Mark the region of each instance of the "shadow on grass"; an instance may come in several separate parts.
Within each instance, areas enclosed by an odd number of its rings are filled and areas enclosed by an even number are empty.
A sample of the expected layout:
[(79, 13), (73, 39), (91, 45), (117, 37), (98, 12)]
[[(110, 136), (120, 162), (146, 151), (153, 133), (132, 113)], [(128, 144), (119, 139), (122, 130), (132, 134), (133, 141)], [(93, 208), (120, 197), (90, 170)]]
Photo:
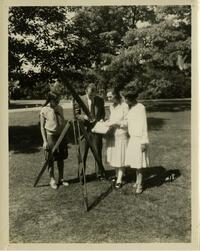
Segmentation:
[[(41, 134), (39, 124), (35, 124), (37, 125), (25, 126), (10, 126), (9, 129), (9, 151), (14, 151), (14, 154), (25, 153), (29, 154), (32, 153), (39, 152), (41, 147), (43, 143)], [(67, 133), (67, 139), (68, 143), (74, 144), (74, 136), (73, 129), (72, 125), (71, 125)]]
[(39, 125), (33, 125), (31, 126), (10, 126), (9, 129), (9, 149), (10, 151), (14, 151), (15, 154), (22, 153), (33, 153), (38, 152), (41, 150), (38, 148), (42, 146), (42, 141)]
[(156, 118), (152, 117), (148, 117), (147, 120), (148, 128), (149, 132), (151, 130), (160, 130), (166, 122), (165, 121), (169, 119)]
[(104, 192), (93, 201), (88, 207), (88, 211), (89, 211), (95, 207), (105, 198), (112, 192), (113, 188), (113, 184), (110, 184), (107, 190)]
[[(111, 170), (105, 170), (106, 178), (106, 180), (111, 181), (113, 177), (114, 179), (115, 175), (115, 170), (113, 169)], [(97, 173), (94, 173), (90, 174), (86, 174), (86, 182), (88, 183), (93, 181), (98, 180), (96, 174)], [(80, 181), (78, 175), (78, 171), (77, 173), (77, 177), (70, 180), (68, 180), (68, 182), (73, 183), (81, 182)]]
[[(164, 170), (160, 172), (158, 172), (155, 170), (151, 170), (151, 172), (147, 173), (147, 178), (144, 183), (144, 187), (145, 189), (157, 186), (161, 186), (164, 183), (168, 182), (172, 182), (179, 177), (180, 177), (181, 174), (179, 170), (177, 169), (172, 169), (168, 170)], [(156, 167), (152, 167), (153, 169)], [(147, 169), (149, 169), (148, 167)]]
[[(39, 152), (41, 147), (42, 147), (42, 137), (40, 132), (40, 128), (39, 124), (34, 124), (36, 125), (26, 126), (10, 126), (9, 129), (9, 149), (10, 151), (14, 151), (15, 154), (20, 153), (28, 153), (26, 154), (32, 153)], [(164, 121), (168, 119), (166, 119), (150, 117), (147, 119), (148, 127), (149, 131), (154, 130), (160, 130), (166, 122)], [(71, 124), (67, 133), (67, 139), (68, 143), (73, 145), (75, 144), (74, 135), (74, 131), (72, 121)], [(75, 126), (76, 130), (76, 135), (78, 135), (77, 126)]]
[[(167, 182), (171, 182), (178, 178), (181, 174), (179, 170), (177, 169), (172, 169), (166, 170), (164, 167), (160, 166), (153, 166), (155, 167), (143, 168), (144, 184), (145, 188), (148, 188), (156, 186), (160, 186), (164, 183)], [(125, 173), (125, 175), (123, 179), (125, 183), (130, 183), (136, 181), (136, 169), (130, 168), (126, 168)], [(111, 182), (114, 177), (115, 179), (115, 170), (113, 169), (111, 170), (106, 170), (106, 177), (107, 181)], [(86, 183), (97, 181), (97, 178), (95, 173), (90, 174), (86, 175)], [(77, 183), (79, 183), (84, 184), (79, 180), (78, 173), (77, 176), (78, 177), (68, 180), (67, 181), (72, 184)], [(42, 185), (37, 185), (37, 187), (49, 186), (49, 184), (44, 184)]]
[[(108, 184), (108, 188), (97, 197), (96, 197), (90, 205), (87, 205), (87, 211), (89, 211), (93, 209), (95, 207), (105, 198), (112, 192), (113, 188), (113, 183), (111, 182), (107, 182)], [(86, 176), (86, 180), (87, 180), (86, 185), (87, 187), (87, 183), (92, 181), (96, 180), (96, 176), (95, 174), (91, 174)], [(73, 178), (75, 179), (65, 180), (71, 184), (74, 183), (79, 183), (83, 190), (83, 185), (80, 181), (79, 178)], [(48, 184), (38, 184), (37, 187), (40, 188), (46, 187), (50, 185)], [(96, 181), (100, 184), (101, 183), (100, 181)], [(60, 184), (59, 186), (58, 184), (58, 190), (59, 188)]]
[(178, 112), (191, 110), (191, 101), (189, 100), (185, 100), (181, 101), (168, 101), (162, 102), (160, 101), (155, 103), (155, 102), (148, 101), (144, 101), (144, 105), (146, 106), (146, 110), (149, 112)]
[[(179, 170), (178, 169), (170, 170), (166, 170), (164, 167), (160, 166), (156, 166), (152, 167), (146, 168), (143, 169), (144, 181), (144, 190), (153, 187), (157, 186), (157, 187), (167, 182), (171, 182), (178, 178), (181, 175)], [(107, 170), (106, 172), (106, 176), (110, 184), (109, 185), (108, 189), (104, 192), (99, 195), (88, 207), (88, 211), (89, 211), (95, 207), (114, 190), (114, 183), (112, 180), (115, 176), (115, 171), (114, 169), (112, 170)], [(136, 169), (128, 168), (126, 170), (124, 179), (125, 183), (129, 183), (135, 181), (136, 179)], [(86, 177), (87, 183), (96, 179), (96, 175), (95, 174), (91, 174), (86, 176)], [(74, 183), (76, 182), (80, 182), (78, 178), (68, 181)]]
[(50, 187), (50, 184), (37, 184), (36, 188), (37, 187), (39, 188), (42, 187), (40, 188), (45, 187)]
[(26, 108), (41, 107), (42, 107), (41, 104), (37, 103), (39, 104), (9, 104), (9, 109), (15, 109)]
[[(172, 170), (166, 170), (164, 167), (160, 166), (156, 166), (154, 167), (144, 168), (143, 170), (144, 180), (145, 178), (144, 186), (144, 190), (153, 187), (157, 186), (157, 187), (162, 185), (164, 183), (173, 181), (181, 175), (179, 170), (178, 169)], [(104, 199), (113, 191), (114, 187), (114, 183), (112, 180), (115, 174), (115, 170), (114, 169), (112, 170), (107, 170), (106, 173), (108, 188), (97, 197), (96, 197), (90, 205), (87, 204), (87, 211), (89, 211), (96, 207), (100, 202)], [(125, 173), (125, 177), (124, 179), (125, 183), (129, 183), (136, 180), (136, 169), (127, 168)], [(86, 184), (87, 187), (87, 183), (96, 180), (96, 175), (94, 174), (90, 174), (85, 176), (87, 181)], [(70, 183), (79, 183), (83, 190), (83, 185), (80, 181), (78, 177), (67, 181)], [(37, 187), (45, 187), (50, 185), (48, 184), (39, 184), (41, 185), (37, 185)], [(100, 180), (99, 183), (101, 183)]]
[[(86, 177), (86, 183), (87, 183), (97, 180), (96, 174), (94, 173), (90, 174), (86, 174), (85, 179)], [(77, 173), (77, 177), (72, 179), (68, 180), (69, 183), (79, 183), (79, 181), (82, 185), (83, 184), (83, 180), (82, 182), (80, 181), (78, 175), (78, 171)]]
[[(151, 187), (160, 186), (164, 183), (169, 182), (171, 182), (178, 178), (181, 174), (179, 170), (177, 169), (172, 169), (166, 170), (164, 167), (160, 166), (153, 166), (155, 167), (144, 168), (142, 169), (144, 178), (144, 189), (151, 188)], [(131, 182), (136, 181), (136, 169), (128, 168), (127, 168), (125, 173), (125, 177), (124, 179), (126, 183), (130, 183)]]

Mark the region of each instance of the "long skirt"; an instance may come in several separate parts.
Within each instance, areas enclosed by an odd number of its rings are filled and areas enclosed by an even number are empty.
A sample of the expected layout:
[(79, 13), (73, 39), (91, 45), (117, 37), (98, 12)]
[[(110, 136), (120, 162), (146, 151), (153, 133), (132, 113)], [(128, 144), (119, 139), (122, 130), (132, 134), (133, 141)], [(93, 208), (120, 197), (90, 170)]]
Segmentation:
[(127, 134), (120, 134), (118, 135), (109, 135), (109, 137), (107, 137), (106, 145), (107, 147), (107, 162), (113, 167), (124, 167), (125, 165), (125, 159), (128, 140)]
[(131, 168), (135, 168), (139, 169), (142, 168), (149, 167), (149, 163), (148, 150), (144, 152), (142, 152), (141, 147), (142, 142), (142, 138), (141, 137), (131, 136), (129, 140), (126, 153), (125, 164), (126, 166), (130, 166)]

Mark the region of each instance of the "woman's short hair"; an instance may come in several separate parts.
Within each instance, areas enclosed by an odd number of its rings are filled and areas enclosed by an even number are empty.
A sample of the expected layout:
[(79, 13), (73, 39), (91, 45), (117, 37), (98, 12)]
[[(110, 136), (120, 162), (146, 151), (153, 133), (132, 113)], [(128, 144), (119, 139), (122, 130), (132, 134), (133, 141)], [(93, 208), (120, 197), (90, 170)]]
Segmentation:
[(59, 99), (60, 98), (60, 94), (59, 96), (58, 94), (51, 91), (49, 92), (48, 93), (46, 99), (46, 100), (43, 106), (45, 106), (52, 101), (55, 101)]
[(111, 92), (115, 98), (118, 102), (121, 102), (122, 98), (121, 94), (120, 94), (119, 90), (116, 89), (116, 88), (112, 88), (108, 90), (107, 93)]
[(133, 91), (131, 91), (125, 92), (123, 94), (124, 98), (129, 100), (132, 101), (136, 99), (137, 99), (137, 98), (139, 94), (137, 90)]

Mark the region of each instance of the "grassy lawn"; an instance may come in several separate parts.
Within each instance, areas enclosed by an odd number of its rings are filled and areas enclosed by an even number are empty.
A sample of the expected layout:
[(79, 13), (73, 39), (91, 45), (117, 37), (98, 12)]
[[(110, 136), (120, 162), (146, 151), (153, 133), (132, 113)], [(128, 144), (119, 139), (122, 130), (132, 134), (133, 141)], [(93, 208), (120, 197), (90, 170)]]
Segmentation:
[[(13, 109), (26, 108), (41, 107), (45, 102), (45, 100), (10, 100), (9, 107), (9, 109)], [(70, 103), (70, 100), (66, 100), (64, 99), (60, 101), (61, 105), (64, 101), (64, 103)]]
[[(42, 143), (38, 123), (38, 111), (14, 113), (10, 113), (9, 124), (9, 143), (10, 147), (9, 156), (9, 193), (10, 239), (10, 243), (24, 243), (28, 242), (53, 243), (153, 243), (158, 242), (175, 243), (191, 241), (191, 171), (190, 140), (190, 102), (162, 103), (155, 103), (147, 103), (147, 109), (150, 144), (150, 155), (151, 167), (146, 174), (146, 190), (140, 195), (135, 195), (131, 184), (135, 178), (135, 170), (127, 170), (125, 178), (126, 182), (120, 191), (110, 190), (110, 181), (96, 181), (93, 176), (95, 170), (93, 156), (89, 156), (87, 169), (88, 181), (87, 186), (90, 205), (95, 203), (89, 212), (85, 212), (82, 197), (82, 188), (77, 179), (77, 167), (75, 147), (72, 138), (72, 131), (70, 131), (69, 157), (65, 162), (65, 177), (70, 183), (70, 187), (60, 187), (55, 191), (48, 186), (49, 181), (48, 172), (44, 173), (37, 187), (33, 188), (34, 181), (42, 166), (44, 159), (44, 155), (41, 147)], [(168, 172), (181, 173), (173, 182), (164, 182), (163, 176)], [(73, 116), (71, 110), (65, 110), (65, 117), (69, 119)], [(111, 175), (113, 170), (105, 163), (106, 171)], [(104, 163), (105, 161), (105, 148), (104, 150)]]

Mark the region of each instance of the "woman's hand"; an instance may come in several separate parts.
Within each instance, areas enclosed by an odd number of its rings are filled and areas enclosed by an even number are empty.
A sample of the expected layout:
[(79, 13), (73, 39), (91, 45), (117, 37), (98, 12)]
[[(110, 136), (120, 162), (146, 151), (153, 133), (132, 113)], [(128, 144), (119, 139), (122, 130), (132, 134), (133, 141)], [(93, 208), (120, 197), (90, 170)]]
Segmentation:
[(86, 120), (90, 121), (89, 120), (89, 119), (87, 115), (83, 115), (83, 119)]
[(109, 126), (111, 128), (116, 128), (120, 126), (117, 122), (107, 121), (106, 122), (107, 126)]
[(106, 126), (110, 127), (111, 124), (109, 120), (106, 120), (105, 123)]
[(48, 143), (49, 142), (45, 141), (44, 140), (43, 145), (44, 150), (47, 150), (49, 148)]
[(111, 127), (115, 128), (119, 128), (120, 126), (120, 124), (116, 122), (112, 124)]

